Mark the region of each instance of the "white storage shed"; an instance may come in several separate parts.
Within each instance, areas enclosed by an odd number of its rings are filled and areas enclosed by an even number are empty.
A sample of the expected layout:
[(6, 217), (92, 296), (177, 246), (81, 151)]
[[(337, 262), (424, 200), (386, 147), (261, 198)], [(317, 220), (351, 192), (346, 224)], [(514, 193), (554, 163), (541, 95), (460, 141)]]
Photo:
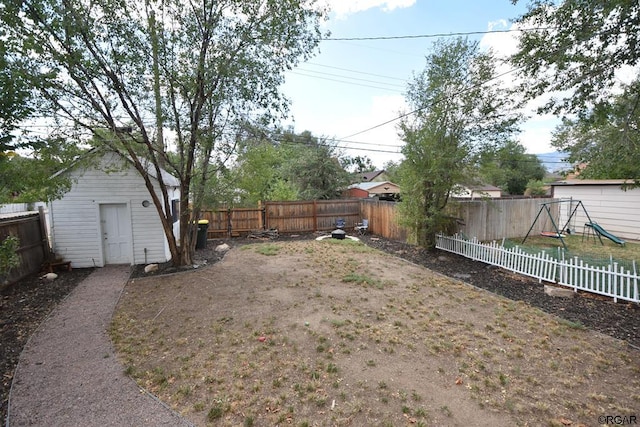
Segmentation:
[[(71, 175), (72, 187), (61, 199), (49, 203), (49, 220), (53, 250), (57, 257), (70, 262), (73, 268), (100, 267), (109, 264), (143, 264), (168, 262), (171, 257), (166, 237), (159, 217), (142, 177), (129, 161), (116, 153), (90, 153), (97, 157), (95, 162), (81, 162), (62, 173)], [(163, 179), (169, 188), (169, 193), (172, 206), (177, 206), (179, 197), (179, 180), (163, 170)], [(149, 172), (158, 195), (162, 199), (155, 171), (151, 167)], [(174, 233), (178, 232), (178, 212), (172, 212), (174, 221)]]

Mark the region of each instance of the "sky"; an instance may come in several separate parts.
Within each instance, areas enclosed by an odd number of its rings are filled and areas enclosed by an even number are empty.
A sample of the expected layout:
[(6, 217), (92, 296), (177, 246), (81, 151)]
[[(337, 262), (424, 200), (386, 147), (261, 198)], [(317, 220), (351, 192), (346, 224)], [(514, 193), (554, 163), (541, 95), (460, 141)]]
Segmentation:
[[(360, 134), (360, 132), (394, 119), (407, 109), (404, 98), (407, 83), (413, 75), (425, 69), (425, 59), (437, 38), (417, 38), (413, 39), (350, 41), (326, 40), (321, 41), (318, 54), (288, 73), (282, 90), (291, 101), (290, 119), (285, 123), (292, 126), (296, 132), (310, 131), (316, 136), (335, 138), (346, 155), (368, 156), (379, 169), (389, 160), (397, 162), (403, 159), (400, 149), (403, 144), (397, 134), (397, 121)], [(324, 27), (331, 33), (330, 38), (380, 37), (443, 34), (512, 29), (512, 21), (526, 11), (526, 0), (514, 5), (507, 0), (324, 0), (328, 3), (332, 11)], [(532, 108), (527, 114), (531, 116), (523, 125), (518, 139), (528, 153), (535, 154), (555, 151), (550, 145), (551, 133), (559, 121), (556, 117), (535, 115)], [(492, 48), (498, 55), (508, 55), (515, 52), (517, 44), (514, 33), (493, 33), (468, 36), (470, 40), (478, 40), (482, 49)], [(503, 65), (498, 72), (509, 71), (509, 66)]]

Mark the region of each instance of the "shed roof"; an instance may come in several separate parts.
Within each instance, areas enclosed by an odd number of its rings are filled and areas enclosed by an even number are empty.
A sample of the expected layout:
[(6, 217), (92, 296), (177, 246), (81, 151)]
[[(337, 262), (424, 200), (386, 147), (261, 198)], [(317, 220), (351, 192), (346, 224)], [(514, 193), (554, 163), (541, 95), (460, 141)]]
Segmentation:
[(592, 179), (593, 180), (583, 179), (577, 180), (569, 180), (559, 181), (553, 182), (548, 185), (553, 186), (569, 186), (592, 185), (634, 185), (634, 180), (622, 179), (596, 180)]
[[(72, 164), (70, 166), (55, 173), (52, 177), (56, 177), (75, 168), (79, 164), (81, 159), (96, 155), (99, 153), (106, 154), (111, 153), (119, 156), (132, 164), (134, 163), (130, 158), (122, 156), (122, 154), (113, 151), (94, 148), (84, 154)], [(174, 176), (164, 169), (160, 167), (160, 173), (165, 184), (170, 187), (179, 187), (180, 181)], [(155, 168), (149, 160), (145, 158), (141, 158), (141, 162), (143, 166), (147, 171), (150, 176), (157, 180), (158, 176)]]

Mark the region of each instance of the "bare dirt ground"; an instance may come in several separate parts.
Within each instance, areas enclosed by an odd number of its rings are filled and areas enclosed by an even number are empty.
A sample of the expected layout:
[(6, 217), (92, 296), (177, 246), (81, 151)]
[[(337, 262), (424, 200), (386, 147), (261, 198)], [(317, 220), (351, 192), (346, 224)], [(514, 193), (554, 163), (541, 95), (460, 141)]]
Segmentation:
[[(626, 343), (638, 345), (638, 307), (582, 296), (566, 301), (545, 296), (540, 284), (450, 254), (431, 253), (384, 239), (367, 238), (367, 243), (386, 252), (346, 242), (287, 239), (233, 248), (221, 262), (185, 273), (131, 279), (113, 320), (111, 335), (127, 373), (197, 425), (426, 425), (600, 425), (599, 416), (640, 416), (640, 352)], [(508, 296), (503, 298), (442, 276), (416, 264), (421, 264)], [(220, 257), (211, 249), (219, 242), (212, 242), (199, 256), (210, 264)], [(591, 330), (606, 332), (627, 342)]]

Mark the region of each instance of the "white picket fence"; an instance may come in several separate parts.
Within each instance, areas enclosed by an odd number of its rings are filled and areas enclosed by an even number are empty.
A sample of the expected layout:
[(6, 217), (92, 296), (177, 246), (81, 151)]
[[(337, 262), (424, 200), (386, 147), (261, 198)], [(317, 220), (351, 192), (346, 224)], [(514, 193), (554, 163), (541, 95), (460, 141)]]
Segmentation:
[(483, 243), (474, 238), (470, 240), (458, 235), (450, 236), (439, 235), (437, 239), (436, 248), (464, 256), (471, 259), (496, 266), (543, 281), (554, 283), (570, 287), (576, 291), (581, 290), (611, 297), (616, 301), (620, 299), (640, 303), (639, 282), (640, 278), (637, 273), (634, 262), (634, 271), (632, 272), (615, 263), (605, 267), (591, 266), (576, 257), (567, 259), (563, 257), (557, 260), (544, 251), (537, 254), (531, 254), (524, 252), (520, 247), (506, 248), (500, 243), (495, 242)]

